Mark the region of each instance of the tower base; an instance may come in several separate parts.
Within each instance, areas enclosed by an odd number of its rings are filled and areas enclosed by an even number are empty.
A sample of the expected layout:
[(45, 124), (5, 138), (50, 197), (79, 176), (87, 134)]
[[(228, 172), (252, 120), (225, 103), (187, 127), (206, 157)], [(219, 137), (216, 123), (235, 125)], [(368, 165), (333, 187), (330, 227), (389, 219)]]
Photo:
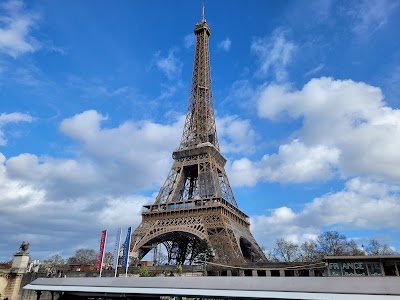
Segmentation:
[[(162, 204), (157, 204), (145, 206), (142, 215), (142, 222), (133, 233), (131, 237), (131, 252), (135, 253), (138, 260), (142, 258), (153, 248), (159, 244), (164, 244), (168, 252), (168, 257), (173, 258), (171, 251), (187, 251), (186, 249), (182, 249), (184, 240), (188, 238), (207, 241), (214, 253), (216, 262), (231, 265), (254, 261), (265, 261), (266, 259), (264, 254), (252, 235), (249, 229), (248, 217), (237, 208), (224, 200), (220, 198), (218, 199), (194, 200), (185, 202)], [(184, 257), (187, 263), (194, 253), (186, 253), (180, 258)], [(171, 244), (176, 242), (181, 249), (172, 249)], [(177, 264), (183, 263), (182, 258), (181, 261), (176, 261)]]

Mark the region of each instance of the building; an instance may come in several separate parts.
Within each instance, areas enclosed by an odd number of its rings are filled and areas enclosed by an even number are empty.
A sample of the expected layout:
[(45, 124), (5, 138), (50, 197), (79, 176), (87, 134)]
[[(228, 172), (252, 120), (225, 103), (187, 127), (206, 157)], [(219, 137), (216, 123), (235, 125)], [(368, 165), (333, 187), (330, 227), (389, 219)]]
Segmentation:
[(353, 276), (400, 276), (400, 256), (327, 256), (323, 258), (326, 263), (327, 271), (328, 276), (332, 277)]

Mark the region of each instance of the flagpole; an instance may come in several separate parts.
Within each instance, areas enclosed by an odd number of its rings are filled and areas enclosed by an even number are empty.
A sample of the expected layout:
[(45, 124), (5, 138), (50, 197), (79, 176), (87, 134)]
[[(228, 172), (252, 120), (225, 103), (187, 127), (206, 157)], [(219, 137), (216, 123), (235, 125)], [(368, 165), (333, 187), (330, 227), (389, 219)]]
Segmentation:
[(104, 252), (105, 252), (104, 250), (106, 242), (107, 236), (107, 230), (105, 230), (105, 235), (103, 245), (102, 253), (100, 262), (99, 267), (100, 265), (100, 270), (99, 277), (101, 277), (102, 273), (102, 268), (104, 257)]
[(130, 249), (131, 239), (131, 235), (130, 233), (129, 238), (128, 251), (127, 258), (126, 269), (125, 273), (125, 277), (127, 277), (127, 274), (129, 266), (129, 257)]

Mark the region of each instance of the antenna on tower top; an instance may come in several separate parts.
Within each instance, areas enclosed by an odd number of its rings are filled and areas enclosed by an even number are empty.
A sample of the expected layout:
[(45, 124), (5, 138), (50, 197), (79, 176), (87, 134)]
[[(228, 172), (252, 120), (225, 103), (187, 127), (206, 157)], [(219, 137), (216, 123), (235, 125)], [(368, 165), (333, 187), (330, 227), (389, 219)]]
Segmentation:
[(205, 20), (204, 13), (204, 2), (202, 5), (202, 22), (206, 21)]

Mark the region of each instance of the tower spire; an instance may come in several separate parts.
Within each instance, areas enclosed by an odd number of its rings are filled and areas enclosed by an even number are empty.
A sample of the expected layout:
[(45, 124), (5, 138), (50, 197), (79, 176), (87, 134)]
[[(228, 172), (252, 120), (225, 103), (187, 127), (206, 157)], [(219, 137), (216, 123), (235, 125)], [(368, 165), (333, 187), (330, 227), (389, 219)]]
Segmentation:
[(202, 5), (202, 22), (205, 22), (204, 6), (204, 2)]
[(209, 47), (209, 39), (211, 32), (209, 27), (204, 18), (204, 3), (202, 9), (202, 20), (195, 25), (194, 31), (196, 38), (196, 44), (193, 67), (192, 80), (188, 108), (181, 142), (179, 149), (184, 149), (196, 146), (205, 143), (211, 143), (218, 151), (219, 149), (215, 121), (212, 96), (210, 60)]

